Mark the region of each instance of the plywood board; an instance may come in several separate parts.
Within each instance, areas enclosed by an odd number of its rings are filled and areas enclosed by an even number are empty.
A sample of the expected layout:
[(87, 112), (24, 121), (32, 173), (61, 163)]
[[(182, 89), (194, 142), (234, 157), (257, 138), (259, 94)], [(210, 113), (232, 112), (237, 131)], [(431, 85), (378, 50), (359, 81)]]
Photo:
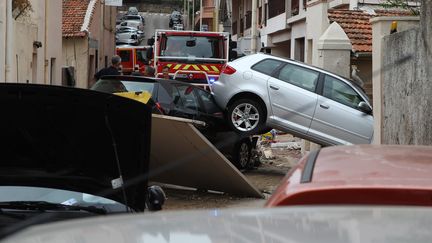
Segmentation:
[(157, 115), (153, 115), (152, 120), (152, 132), (150, 162), (150, 180), (157, 182), (217, 191), (229, 193), (234, 195), (254, 197), (264, 197), (231, 162), (226, 159), (196, 128), (192, 125), (193, 121)]

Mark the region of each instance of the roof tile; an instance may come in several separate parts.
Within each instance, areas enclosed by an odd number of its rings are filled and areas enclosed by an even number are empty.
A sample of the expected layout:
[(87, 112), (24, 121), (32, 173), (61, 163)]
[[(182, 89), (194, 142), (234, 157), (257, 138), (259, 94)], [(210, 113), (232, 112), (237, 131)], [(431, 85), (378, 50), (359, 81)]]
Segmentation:
[[(85, 32), (81, 31), (83, 25), (87, 10), (89, 6), (90, 0), (63, 0), (62, 27), (62, 33), (63, 37), (82, 37), (87, 36)], [(92, 16), (94, 12), (94, 8), (92, 14)]]
[(370, 19), (374, 17), (383, 16), (406, 16), (411, 14), (407, 11), (380, 10), (375, 10), (376, 14), (372, 14), (366, 13), (360, 10), (336, 10), (332, 9), (328, 11), (328, 17), (331, 22), (337, 22), (343, 29), (351, 41), (352, 47), (354, 52), (372, 52), (372, 26), (370, 23)]

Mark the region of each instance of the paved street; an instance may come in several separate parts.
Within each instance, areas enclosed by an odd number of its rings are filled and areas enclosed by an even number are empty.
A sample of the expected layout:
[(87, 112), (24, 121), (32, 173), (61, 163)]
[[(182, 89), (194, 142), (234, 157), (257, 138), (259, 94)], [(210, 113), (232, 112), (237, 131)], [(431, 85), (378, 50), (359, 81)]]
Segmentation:
[(139, 13), (144, 17), (145, 21), (145, 38), (142, 44), (147, 46), (147, 40), (152, 37), (155, 33), (156, 28), (157, 29), (168, 29), (169, 27), (169, 16), (171, 15), (164, 13)]

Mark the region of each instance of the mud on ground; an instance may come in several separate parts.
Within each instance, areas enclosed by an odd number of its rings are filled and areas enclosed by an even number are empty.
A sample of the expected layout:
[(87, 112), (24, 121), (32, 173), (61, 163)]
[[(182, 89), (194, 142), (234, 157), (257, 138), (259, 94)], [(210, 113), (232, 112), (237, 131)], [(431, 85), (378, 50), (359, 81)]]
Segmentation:
[[(247, 207), (262, 207), (269, 196), (274, 192), (276, 188), (290, 168), (298, 162), (302, 155), (299, 149), (292, 149), (282, 146), (271, 146), (272, 142), (262, 147), (262, 150), (271, 150), (273, 157), (268, 159), (261, 157), (261, 166), (243, 172), (248, 179), (265, 195), (266, 199), (246, 198), (242, 198), (226, 194), (221, 194), (183, 190), (163, 188), (167, 196), (167, 200), (164, 207), (164, 211), (169, 210), (209, 209), (218, 208)], [(288, 141), (300, 141), (289, 135), (276, 136), (276, 143), (283, 145)]]

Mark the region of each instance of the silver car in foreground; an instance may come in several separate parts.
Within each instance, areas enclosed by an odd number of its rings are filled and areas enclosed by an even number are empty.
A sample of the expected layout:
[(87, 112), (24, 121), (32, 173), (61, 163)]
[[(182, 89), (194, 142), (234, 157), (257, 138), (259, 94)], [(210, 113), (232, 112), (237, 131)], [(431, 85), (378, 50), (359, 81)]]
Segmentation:
[(291, 243), (394, 243), (398, 242), (423, 243), (430, 242), (432, 238), (430, 227), (432, 223), (432, 209), (428, 207), (355, 207), (329, 206), (325, 207), (283, 207), (268, 209), (242, 209), (171, 212), (164, 212), (149, 214), (135, 214), (114, 216), (98, 217), (47, 224), (28, 228), (5, 239), (4, 243), (128, 243), (132, 242), (141, 243), (249, 243), (257, 242), (272, 243), (290, 242)]
[(224, 69), (218, 81), (213, 84), (212, 89), (217, 103), (225, 109), (228, 122), (232, 129), (245, 135), (258, 134), (266, 131), (270, 127), (291, 133), (299, 137), (324, 145), (353, 144), (366, 144), (371, 142), (373, 135), (373, 122), (372, 109), (368, 97), (360, 87), (342, 77), (318, 68), (299, 62), (259, 53), (243, 57), (229, 63)]

